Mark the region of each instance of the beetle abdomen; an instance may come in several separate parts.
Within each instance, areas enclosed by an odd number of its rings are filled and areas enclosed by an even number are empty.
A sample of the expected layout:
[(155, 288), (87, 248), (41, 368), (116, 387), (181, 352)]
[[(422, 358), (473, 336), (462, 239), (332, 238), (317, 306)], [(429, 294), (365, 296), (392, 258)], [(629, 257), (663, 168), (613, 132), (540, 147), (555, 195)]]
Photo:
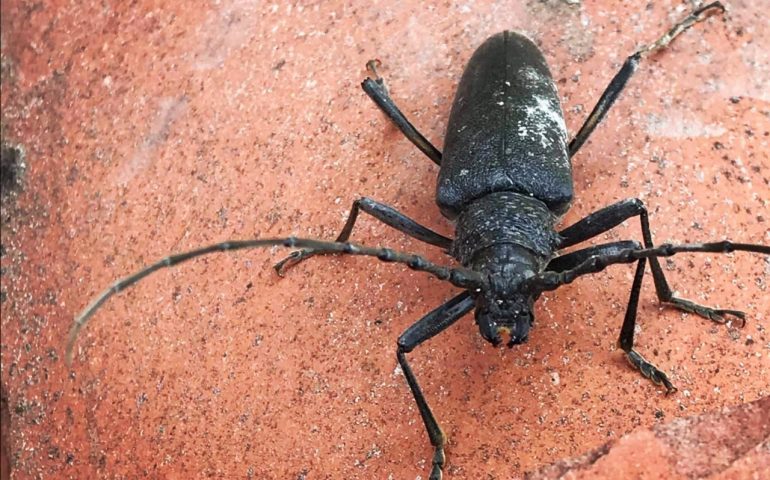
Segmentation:
[(532, 41), (517, 33), (503, 31), (484, 42), (472, 56), (460, 81), (449, 118), (437, 188), (437, 202), (443, 214), (449, 218), (455, 218), (464, 206), (476, 199), (493, 192), (508, 191), (531, 196), (543, 202), (557, 215), (568, 210), (573, 194), (571, 167), (567, 149), (567, 134), (557, 92), (544, 57)]

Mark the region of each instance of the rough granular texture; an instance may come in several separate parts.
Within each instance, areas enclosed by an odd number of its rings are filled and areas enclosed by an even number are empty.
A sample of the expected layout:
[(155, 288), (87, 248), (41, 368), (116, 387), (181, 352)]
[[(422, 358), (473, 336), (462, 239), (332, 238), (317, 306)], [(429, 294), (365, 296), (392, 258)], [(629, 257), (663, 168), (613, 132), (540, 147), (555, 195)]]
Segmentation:
[[(17, 478), (406, 478), (427, 477), (432, 450), (395, 356), (397, 337), (413, 322), (459, 292), (427, 275), (364, 258), (317, 257), (277, 277), (271, 266), (288, 253), (281, 249), (214, 255), (156, 274), (105, 304), (79, 338), (72, 369), (63, 364), (64, 343), (74, 316), (110, 282), (168, 254), (227, 239), (295, 234), (330, 239), (337, 234), (354, 199), (364, 195), (385, 203), (446, 236), (454, 232), (433, 201), (438, 168), (404, 139), (360, 89), (367, 60), (379, 57), (390, 94), (414, 124), (440, 149), (455, 87), (473, 50), (491, 35), (506, 29), (523, 32), (543, 50), (560, 96), (569, 132), (573, 135), (627, 55), (658, 36), (692, 7), (690, 2), (525, 2), (481, 0), (472, 4), (445, 2), (429, 8), (409, 2), (260, 2), (223, 0), (190, 7), (190, 2), (44, 2), (2, 0), (2, 138), (24, 148), (26, 172), (16, 199), (2, 204), (1, 376), (11, 416), (7, 450)], [(680, 392), (669, 396), (628, 366), (616, 344), (633, 276), (633, 266), (616, 266), (539, 298), (528, 344), (495, 349), (480, 337), (471, 314), (409, 355), (415, 371), (449, 438), (446, 479), (510, 478), (596, 448), (631, 431), (756, 400), (770, 394), (768, 344), (770, 263), (759, 255), (678, 255), (662, 263), (673, 286), (687, 299), (748, 312), (742, 331), (659, 306), (649, 276), (642, 291), (636, 347), (670, 375)], [(573, 160), (576, 199), (561, 223), (565, 226), (621, 198), (640, 197), (648, 207), (655, 242), (732, 239), (770, 244), (769, 71), (765, 0), (734, 0), (728, 13), (698, 24), (665, 50), (646, 59), (613, 110)], [(355, 241), (417, 252), (438, 263), (450, 263), (448, 256), (363, 216), (353, 232)], [(632, 220), (595, 240), (601, 242), (641, 238), (638, 222)]]
[(764, 397), (757, 401), (704, 414), (675, 420), (670, 423), (636, 431), (574, 459), (558, 461), (526, 476), (527, 480), (546, 480), (563, 478), (580, 479), (649, 478), (686, 479), (721, 479), (760, 478), (760, 474), (770, 471), (770, 397)]

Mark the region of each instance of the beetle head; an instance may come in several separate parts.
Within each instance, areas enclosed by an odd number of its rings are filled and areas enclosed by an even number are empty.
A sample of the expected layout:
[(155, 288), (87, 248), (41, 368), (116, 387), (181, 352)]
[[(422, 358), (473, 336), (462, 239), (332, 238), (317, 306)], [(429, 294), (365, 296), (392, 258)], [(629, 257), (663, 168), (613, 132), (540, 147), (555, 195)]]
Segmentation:
[(495, 346), (502, 343), (504, 334), (508, 336), (507, 346), (511, 346), (525, 342), (534, 319), (533, 306), (538, 294), (527, 287), (529, 281), (542, 266), (541, 260), (527, 249), (514, 245), (509, 244), (496, 246), (479, 251), (473, 262), (473, 269), (483, 274), (485, 280), (484, 285), (475, 292), (476, 307), (475, 312), (476, 322), (483, 337)]
[(503, 335), (508, 335), (507, 345), (510, 347), (527, 341), (530, 328), (534, 320), (533, 312), (534, 296), (526, 292), (518, 291), (518, 283), (496, 276), (490, 276), (489, 288), (481, 291), (476, 298), (475, 318), (482, 337), (496, 346), (503, 342)]

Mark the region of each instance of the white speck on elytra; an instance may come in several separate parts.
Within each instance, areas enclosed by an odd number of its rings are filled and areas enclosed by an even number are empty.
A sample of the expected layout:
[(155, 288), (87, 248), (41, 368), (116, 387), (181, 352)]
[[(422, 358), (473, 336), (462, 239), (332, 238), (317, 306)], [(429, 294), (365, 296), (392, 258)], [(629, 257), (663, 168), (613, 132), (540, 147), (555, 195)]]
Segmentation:
[(523, 107), (526, 117), (518, 126), (520, 136), (528, 136), (527, 125), (532, 129), (532, 135), (536, 135), (540, 137), (540, 142), (543, 148), (547, 148), (551, 142), (546, 134), (551, 131), (556, 127), (558, 131), (560, 139), (565, 143), (567, 138), (566, 126), (558, 103), (540, 95), (536, 95), (531, 97), (534, 104)]
[(534, 96), (535, 100), (537, 103), (537, 107), (548, 120), (559, 127), (560, 131), (564, 138), (566, 138), (566, 126), (558, 103), (552, 102), (545, 98), (540, 96)]
[(550, 80), (541, 73), (531, 66), (527, 66), (519, 70), (519, 75), (533, 85), (540, 83), (548, 82)]

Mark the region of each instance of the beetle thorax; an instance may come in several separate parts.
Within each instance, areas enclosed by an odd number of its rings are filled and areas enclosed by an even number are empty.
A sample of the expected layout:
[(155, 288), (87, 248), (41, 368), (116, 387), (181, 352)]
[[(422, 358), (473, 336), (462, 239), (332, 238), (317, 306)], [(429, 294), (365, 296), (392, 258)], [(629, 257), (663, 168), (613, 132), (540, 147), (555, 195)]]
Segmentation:
[[(549, 261), (557, 247), (559, 239), (554, 229), (555, 216), (544, 203), (535, 198), (513, 192), (494, 192), (478, 199), (466, 207), (457, 219), (455, 238), (450, 253), (465, 266), (481, 273), (479, 262), (484, 263), (491, 270), (503, 274), (505, 264), (521, 261), (531, 264), (537, 273)], [(481, 252), (496, 247), (501, 247), (498, 258), (494, 258), (487, 251), (485, 260), (479, 257)], [(522, 246), (521, 253), (512, 254), (504, 248), (505, 245)]]

